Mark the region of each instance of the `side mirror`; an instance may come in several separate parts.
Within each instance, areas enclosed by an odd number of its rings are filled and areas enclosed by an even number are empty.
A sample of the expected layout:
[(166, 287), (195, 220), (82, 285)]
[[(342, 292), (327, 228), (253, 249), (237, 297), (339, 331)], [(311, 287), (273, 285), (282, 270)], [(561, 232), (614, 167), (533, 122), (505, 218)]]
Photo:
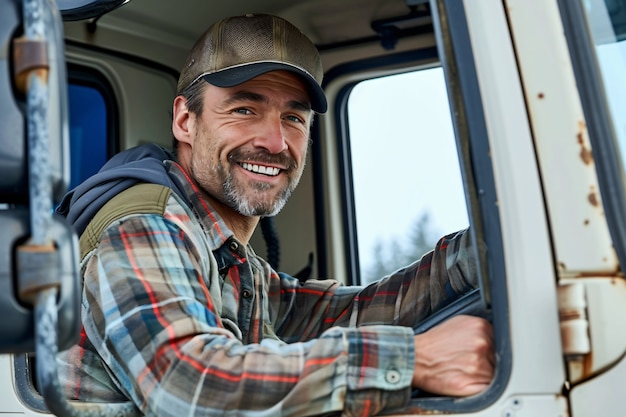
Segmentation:
[(131, 0), (57, 0), (57, 5), (62, 17), (63, 21), (71, 21), (95, 18), (99, 17), (121, 6)]

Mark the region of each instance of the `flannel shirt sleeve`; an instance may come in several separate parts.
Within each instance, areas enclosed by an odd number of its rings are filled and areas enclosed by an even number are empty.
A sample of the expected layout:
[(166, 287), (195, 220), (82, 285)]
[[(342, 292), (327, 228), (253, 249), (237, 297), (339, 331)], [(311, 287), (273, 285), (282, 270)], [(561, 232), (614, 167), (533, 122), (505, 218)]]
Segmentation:
[(312, 339), (332, 326), (347, 326), (388, 325), (413, 327), (427, 317), (478, 286), (477, 279), (478, 275), (476, 257), (477, 253), (471, 243), (467, 229), (444, 236), (440, 239), (433, 250), (423, 255), (421, 259), (366, 287), (350, 286), (343, 287), (335, 281), (325, 280), (309, 280), (302, 286), (293, 278), (283, 276), (282, 284), (281, 312), (277, 315), (282, 318), (303, 317), (305, 321), (286, 320), (275, 325), (279, 330), (279, 336), (291, 341)]
[[(464, 230), (442, 237), (434, 249), (412, 264), (366, 287), (345, 287), (333, 280), (309, 280), (302, 284), (294, 278), (281, 274), (281, 298), (273, 308), (279, 321), (275, 325), (278, 335), (285, 340), (293, 342), (310, 340), (326, 334), (339, 326), (351, 329), (369, 329), (371, 338), (380, 337), (392, 329), (404, 329), (412, 332), (412, 328), (421, 321), (477, 286), (477, 272), (476, 252), (470, 242), (468, 230)], [(358, 352), (350, 351), (349, 360), (355, 360), (352, 368), (360, 377), (350, 380), (346, 409), (359, 410), (368, 410), (372, 407), (380, 406), (381, 394), (375, 381), (383, 376), (390, 378), (396, 365), (380, 359), (388, 353), (378, 355), (367, 352), (368, 343), (364, 341), (356, 345), (363, 349), (362, 355), (352, 356)], [(412, 376), (412, 364), (406, 363), (410, 371)], [(409, 354), (413, 356), (413, 344)], [(378, 372), (368, 372), (378, 368)]]

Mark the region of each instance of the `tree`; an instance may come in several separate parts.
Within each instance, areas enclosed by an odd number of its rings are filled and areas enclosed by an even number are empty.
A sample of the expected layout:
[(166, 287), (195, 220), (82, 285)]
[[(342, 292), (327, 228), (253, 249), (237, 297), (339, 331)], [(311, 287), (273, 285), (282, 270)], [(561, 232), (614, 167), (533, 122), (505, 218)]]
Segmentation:
[(378, 241), (373, 250), (371, 256), (371, 266), (362, 272), (362, 282), (367, 283), (372, 282), (418, 260), (424, 254), (433, 249), (439, 237), (439, 232), (432, 229), (428, 212), (423, 212), (416, 220), (411, 227), (408, 236), (404, 236), (391, 239), (391, 242), (386, 242), (382, 239)]

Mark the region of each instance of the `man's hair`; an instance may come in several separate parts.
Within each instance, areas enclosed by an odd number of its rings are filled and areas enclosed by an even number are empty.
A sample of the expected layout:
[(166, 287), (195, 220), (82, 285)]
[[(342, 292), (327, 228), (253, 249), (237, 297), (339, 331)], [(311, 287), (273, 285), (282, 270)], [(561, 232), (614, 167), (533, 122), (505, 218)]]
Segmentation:
[[(185, 99), (187, 108), (189, 112), (193, 113), (197, 116), (201, 116), (203, 109), (203, 94), (208, 84), (201, 79), (189, 85), (179, 95)], [(172, 144), (172, 149), (175, 156), (177, 156), (178, 140), (173, 135)]]

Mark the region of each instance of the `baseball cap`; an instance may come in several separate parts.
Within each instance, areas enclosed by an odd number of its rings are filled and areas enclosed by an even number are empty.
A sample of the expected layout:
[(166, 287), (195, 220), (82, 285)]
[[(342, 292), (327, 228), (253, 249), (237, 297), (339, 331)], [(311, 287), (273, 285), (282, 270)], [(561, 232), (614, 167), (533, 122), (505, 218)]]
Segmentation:
[(280, 17), (264, 14), (246, 14), (248, 15), (225, 18), (212, 25), (194, 45), (180, 74), (177, 89), (177, 95), (190, 85), (202, 78), (211, 84), (220, 87), (233, 87), (267, 72), (277, 70), (285, 70), (299, 75), (306, 83), (313, 110), (322, 113), (327, 110), (327, 101), (321, 85), (323, 70), (320, 57), (316, 47), (298, 28)]

